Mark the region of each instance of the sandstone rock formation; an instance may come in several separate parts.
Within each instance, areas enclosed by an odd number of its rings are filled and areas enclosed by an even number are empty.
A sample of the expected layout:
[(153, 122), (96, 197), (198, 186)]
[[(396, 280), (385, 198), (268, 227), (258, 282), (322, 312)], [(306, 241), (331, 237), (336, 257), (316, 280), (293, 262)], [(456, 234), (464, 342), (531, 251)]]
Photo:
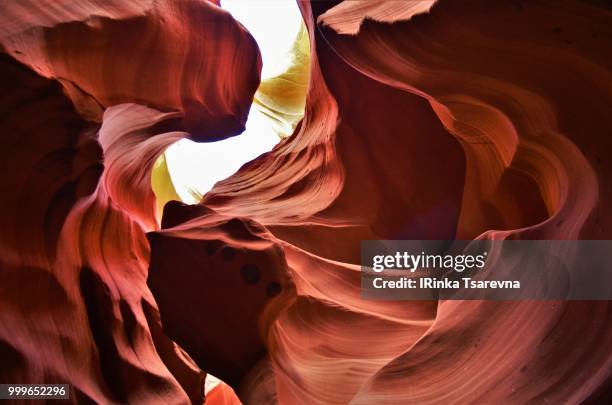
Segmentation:
[[(172, 143), (183, 138), (210, 141), (240, 134), (258, 84), (262, 58), (250, 33), (213, 2), (199, 0), (129, 1), (3, 2), (0, 29), (0, 124), (2, 141), (0, 217), (0, 383), (70, 383), (72, 400), (105, 403), (316, 404), (602, 402), (611, 397), (612, 315), (609, 302), (368, 301), (360, 298), (360, 241), (370, 239), (611, 239), (612, 115), (612, 11), (603, 1), (496, 1), (300, 2), (310, 44), (309, 80), (304, 117), (279, 145), (215, 186), (197, 206), (179, 203), (160, 155)], [(225, 381), (204, 395), (207, 372)]]

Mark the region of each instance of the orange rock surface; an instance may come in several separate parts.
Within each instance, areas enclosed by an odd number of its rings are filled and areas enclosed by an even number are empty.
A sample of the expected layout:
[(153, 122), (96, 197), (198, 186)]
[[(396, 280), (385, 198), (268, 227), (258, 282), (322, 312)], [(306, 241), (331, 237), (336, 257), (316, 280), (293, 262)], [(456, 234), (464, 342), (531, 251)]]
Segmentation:
[[(0, 183), (0, 379), (2, 383), (69, 383), (71, 400), (104, 403), (310, 404), (559, 403), (604, 402), (611, 397), (612, 319), (609, 302), (366, 301), (360, 297), (360, 240), (378, 239), (612, 239), (612, 115), (612, 11), (603, 1), (495, 1), (299, 2), (311, 41), (310, 79), (304, 117), (292, 135), (215, 186), (197, 206), (168, 201), (160, 218), (150, 177), (157, 159), (170, 144), (183, 138), (209, 142), (241, 133), (260, 78), (261, 60), (257, 45), (246, 29), (213, 2), (190, 0), (61, 2), (7, 2), (0, 5), (0, 135), (2, 139)], [(223, 380), (205, 396), (207, 372)]]

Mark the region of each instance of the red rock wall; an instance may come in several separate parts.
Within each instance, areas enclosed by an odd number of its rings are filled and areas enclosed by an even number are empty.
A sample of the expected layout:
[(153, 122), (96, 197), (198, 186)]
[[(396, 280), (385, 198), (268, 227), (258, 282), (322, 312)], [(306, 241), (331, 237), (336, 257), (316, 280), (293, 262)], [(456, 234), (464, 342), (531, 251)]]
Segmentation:
[[(311, 76), (304, 118), (292, 136), (214, 187), (196, 207), (168, 202), (159, 225), (149, 177), (157, 156), (177, 139), (211, 140), (239, 134), (259, 80), (260, 58), (255, 42), (241, 25), (213, 4), (196, 0), (151, 2), (7, 3), (2, 16), (0, 72), (1, 192), (0, 374), (2, 382), (70, 383), (72, 399), (100, 402), (202, 403), (206, 371), (228, 382), (244, 404), (330, 404), (604, 402), (610, 395), (612, 324), (608, 302), (369, 302), (359, 298), (359, 241), (366, 239), (514, 238), (519, 239), (610, 239), (610, 178), (612, 81), (610, 47), (612, 12), (604, 3), (581, 1), (457, 1), (382, 3), (299, 2), (311, 37)], [(207, 403), (232, 404), (239, 400), (224, 383), (209, 393)]]

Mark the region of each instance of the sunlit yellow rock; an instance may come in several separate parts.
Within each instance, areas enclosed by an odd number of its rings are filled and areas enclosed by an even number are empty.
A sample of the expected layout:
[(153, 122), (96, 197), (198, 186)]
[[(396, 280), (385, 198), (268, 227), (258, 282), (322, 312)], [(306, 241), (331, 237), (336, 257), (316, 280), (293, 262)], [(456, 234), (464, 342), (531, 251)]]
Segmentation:
[(159, 222), (161, 218), (164, 206), (170, 200), (181, 201), (181, 199), (177, 193), (169, 173), (165, 155), (165, 153), (159, 156), (153, 168), (151, 175), (151, 186), (156, 198), (156, 215)]
[(310, 47), (308, 35), (305, 25), (302, 23), (293, 48), (290, 52), (291, 63), (285, 72), (277, 76), (262, 81), (255, 95), (254, 106), (272, 120), (274, 129), (281, 138), (289, 137), (304, 114), (305, 102), (309, 79), (310, 65)]

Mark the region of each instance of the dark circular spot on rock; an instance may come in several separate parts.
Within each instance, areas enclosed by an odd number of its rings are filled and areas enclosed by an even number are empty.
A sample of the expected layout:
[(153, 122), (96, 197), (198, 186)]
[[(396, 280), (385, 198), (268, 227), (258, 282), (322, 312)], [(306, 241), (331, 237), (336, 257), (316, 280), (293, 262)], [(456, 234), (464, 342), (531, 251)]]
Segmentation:
[(281, 291), (281, 285), (277, 282), (272, 282), (267, 285), (266, 290), (266, 295), (269, 297), (274, 297), (278, 295)]
[(260, 278), (260, 271), (258, 267), (252, 264), (245, 264), (241, 269), (241, 276), (247, 284), (253, 285), (259, 282)]
[(224, 260), (228, 261), (232, 260), (235, 256), (235, 252), (236, 253), (234, 248), (227, 246), (226, 246), (222, 249), (221, 253)]

